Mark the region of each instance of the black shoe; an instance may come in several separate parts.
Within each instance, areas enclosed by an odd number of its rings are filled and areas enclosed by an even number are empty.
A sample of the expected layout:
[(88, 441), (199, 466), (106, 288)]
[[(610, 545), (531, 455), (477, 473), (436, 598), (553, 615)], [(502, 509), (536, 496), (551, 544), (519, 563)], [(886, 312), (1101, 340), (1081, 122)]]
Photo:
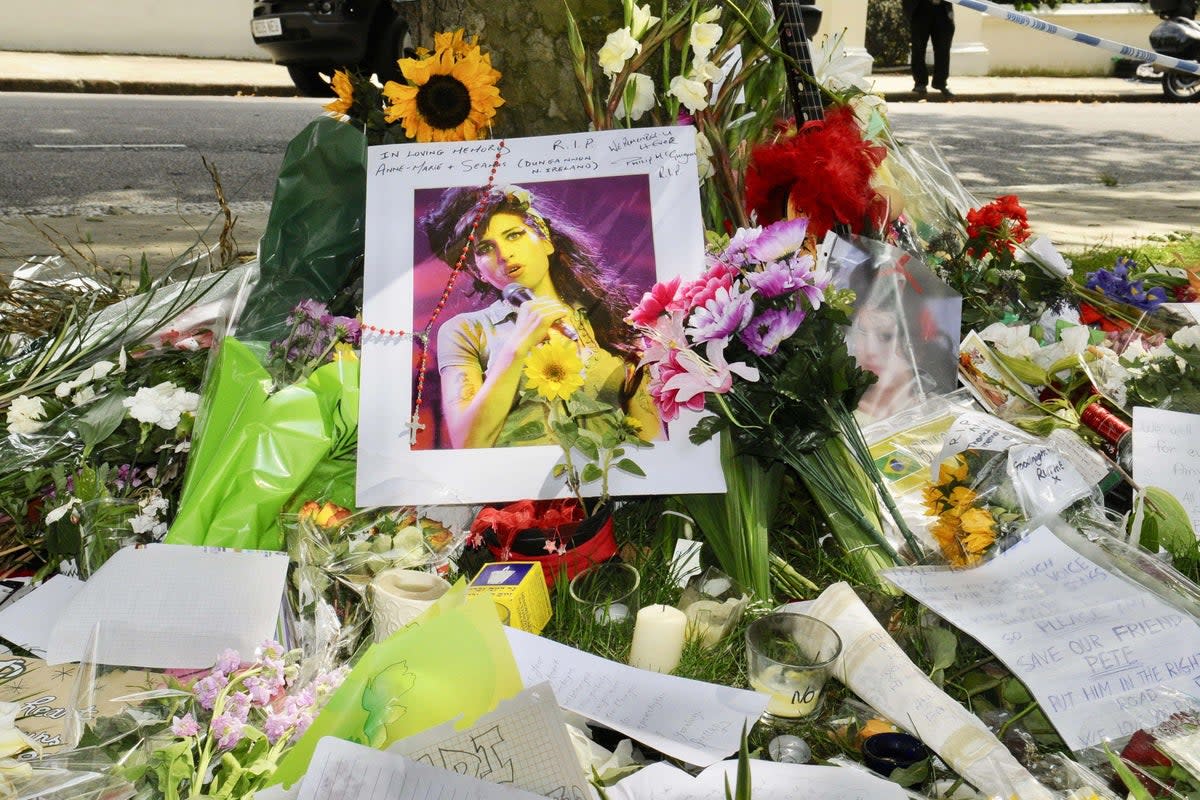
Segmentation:
[(913, 93), (918, 95), (923, 96), (927, 95), (927, 88), (924, 86), (914, 86)]
[(953, 92), (946, 87), (934, 87), (941, 93), (944, 98), (949, 99), (955, 96)]

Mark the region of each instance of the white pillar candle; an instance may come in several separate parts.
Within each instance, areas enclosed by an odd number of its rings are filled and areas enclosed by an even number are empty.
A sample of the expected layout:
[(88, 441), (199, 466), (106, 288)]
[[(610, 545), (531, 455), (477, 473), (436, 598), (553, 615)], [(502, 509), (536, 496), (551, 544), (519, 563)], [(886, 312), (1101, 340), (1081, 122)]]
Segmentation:
[(370, 583), (368, 594), (371, 604), (375, 641), (380, 642), (415, 619), (451, 588), (450, 584), (440, 577), (431, 573), (402, 569), (391, 569), (379, 573)]
[(661, 605), (650, 605), (637, 612), (629, 662), (634, 667), (665, 673), (669, 673), (678, 665), (683, 649), (687, 618), (685, 613), (671, 606)]

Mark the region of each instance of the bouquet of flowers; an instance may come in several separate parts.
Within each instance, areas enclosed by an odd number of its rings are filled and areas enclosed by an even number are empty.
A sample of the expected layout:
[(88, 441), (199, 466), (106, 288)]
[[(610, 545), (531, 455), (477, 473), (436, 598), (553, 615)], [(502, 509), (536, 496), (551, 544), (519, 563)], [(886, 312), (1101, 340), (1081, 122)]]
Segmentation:
[[(880, 480), (851, 411), (875, 377), (858, 367), (846, 348), (844, 335), (849, 297), (831, 288), (829, 276), (816, 266), (805, 218), (737, 231), (730, 240), (713, 239), (706, 273), (689, 283), (676, 279), (651, 288), (629, 319), (643, 333), (644, 359), (651, 372), (650, 390), (665, 421), (676, 420), (681, 409), (713, 411), (696, 426), (691, 437), (699, 442), (727, 429), (740, 451), (789, 466), (815, 497), (836, 537), (854, 562), (859, 579), (876, 584), (876, 569), (896, 563), (898, 555), (885, 536), (876, 496)], [(881, 496), (914, 556), (921, 551), (885, 490)]]
[(967, 451), (942, 464), (937, 482), (927, 485), (924, 494), (926, 514), (935, 518), (930, 530), (947, 562), (953, 566), (974, 566), (981, 562), (997, 542), (1025, 520), (1019, 511), (1014, 510), (1015, 498), (1003, 498), (1002, 484), (990, 477), (997, 466), (995, 455)]
[(105, 717), (93, 722), (80, 747), (94, 747), (116, 756), (115, 772), (135, 785), (141, 798), (168, 800), (187, 798), (246, 798), (269, 782), (281, 757), (306, 730), (327, 699), (341, 683), (350, 667), (343, 666), (321, 673), (301, 687), (299, 679), (298, 651), (286, 651), (277, 642), (267, 641), (255, 651), (253, 660), (246, 664), (235, 650), (225, 650), (212, 669), (187, 688), (180, 685), (149, 693), (145, 702), (117, 717)]

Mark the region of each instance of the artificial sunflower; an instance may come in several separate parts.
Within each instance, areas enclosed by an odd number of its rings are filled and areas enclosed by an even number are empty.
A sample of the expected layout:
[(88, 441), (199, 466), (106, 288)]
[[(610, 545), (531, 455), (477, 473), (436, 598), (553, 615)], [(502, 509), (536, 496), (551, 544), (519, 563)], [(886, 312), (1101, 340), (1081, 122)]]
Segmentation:
[(338, 99), (326, 104), (323, 108), (333, 114), (340, 116), (348, 115), (354, 103), (354, 88), (350, 76), (344, 70), (335, 70), (331, 82), (331, 87), (336, 94)]
[(564, 337), (552, 336), (549, 340), (535, 348), (527, 359), (524, 371), (529, 387), (548, 400), (560, 399), (565, 400), (584, 384), (583, 362), (579, 356), (577, 347), (573, 341)]
[(389, 81), (382, 91), (390, 103), (385, 113), (386, 122), (401, 122), (408, 137), (418, 142), (458, 141), (482, 138), (502, 101), (497, 84), (501, 74), (491, 66), (490, 57), (482, 53), (477, 45), (465, 43), (460, 30), (450, 34), (435, 35), (437, 47), (429, 57), (400, 59), (398, 63), (408, 85)]

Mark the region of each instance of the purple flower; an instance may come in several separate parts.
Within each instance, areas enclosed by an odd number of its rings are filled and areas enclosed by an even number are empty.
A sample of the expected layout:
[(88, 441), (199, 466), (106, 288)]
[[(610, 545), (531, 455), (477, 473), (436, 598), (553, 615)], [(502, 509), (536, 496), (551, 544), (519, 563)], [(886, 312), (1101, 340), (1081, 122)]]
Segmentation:
[(232, 749), (242, 738), (243, 734), (244, 722), (229, 714), (222, 714), (212, 719), (211, 731), (217, 738), (217, 748), (222, 749)]
[(241, 659), (240, 655), (236, 650), (230, 649), (225, 649), (219, 656), (213, 669), (227, 675), (236, 671), (241, 666)]
[(1145, 288), (1144, 281), (1132, 281), (1128, 278), (1130, 267), (1135, 264), (1130, 258), (1119, 258), (1111, 270), (1101, 269), (1087, 275), (1086, 287), (1117, 301), (1134, 306), (1145, 311), (1153, 311), (1166, 301), (1165, 289), (1161, 287)]
[(195, 736), (199, 733), (200, 729), (199, 724), (190, 712), (181, 717), (172, 716), (171, 732), (176, 736), (185, 738)]
[(762, 232), (747, 248), (747, 255), (755, 261), (767, 263), (779, 260), (803, 247), (807, 234), (808, 220), (805, 216), (790, 220), (783, 220), (767, 226)]
[(245, 680), (244, 685), (247, 691), (252, 704), (256, 707), (266, 707), (271, 701), (274, 694), (274, 688), (271, 682), (265, 680), (258, 676), (251, 676)]
[(783, 309), (768, 309), (755, 317), (739, 335), (742, 340), (751, 351), (760, 356), (768, 356), (776, 352), (781, 343), (796, 331), (805, 318), (806, 312), (802, 309), (789, 310)]
[(357, 319), (352, 317), (339, 316), (333, 318), (332, 325), (334, 336), (340, 341), (356, 346), (360, 343), (361, 337), (361, 325)]
[(261, 661), (265, 659), (281, 659), (285, 654), (284, 647), (277, 641), (270, 639), (266, 639), (255, 649), (255, 656), (256, 660)]
[(343, 665), (333, 670), (320, 673), (314, 680), (312, 684), (316, 697), (321, 697), (334, 691), (342, 684), (349, 671), (348, 665)]
[(273, 745), (292, 729), (296, 721), (295, 715), (286, 711), (280, 712), (273, 712), (269, 713), (263, 725), (263, 731), (269, 743)]
[(328, 316), (328, 308), (325, 304), (312, 299), (307, 299), (299, 302), (293, 309), (293, 314), (300, 318), (307, 318), (314, 321), (319, 321), (324, 317)]
[(244, 723), (248, 718), (249, 712), (251, 705), (251, 698), (246, 692), (238, 692), (231, 695), (228, 699), (225, 708), (225, 713), (230, 716)]
[(207, 710), (211, 710), (219, 693), (229, 683), (225, 674), (218, 672), (214, 672), (196, 682), (193, 688), (193, 692), (201, 706)]
[(733, 288), (719, 288), (712, 298), (693, 312), (688, 330), (689, 335), (696, 344), (714, 340), (726, 340), (749, 322), (754, 312), (753, 294)]

